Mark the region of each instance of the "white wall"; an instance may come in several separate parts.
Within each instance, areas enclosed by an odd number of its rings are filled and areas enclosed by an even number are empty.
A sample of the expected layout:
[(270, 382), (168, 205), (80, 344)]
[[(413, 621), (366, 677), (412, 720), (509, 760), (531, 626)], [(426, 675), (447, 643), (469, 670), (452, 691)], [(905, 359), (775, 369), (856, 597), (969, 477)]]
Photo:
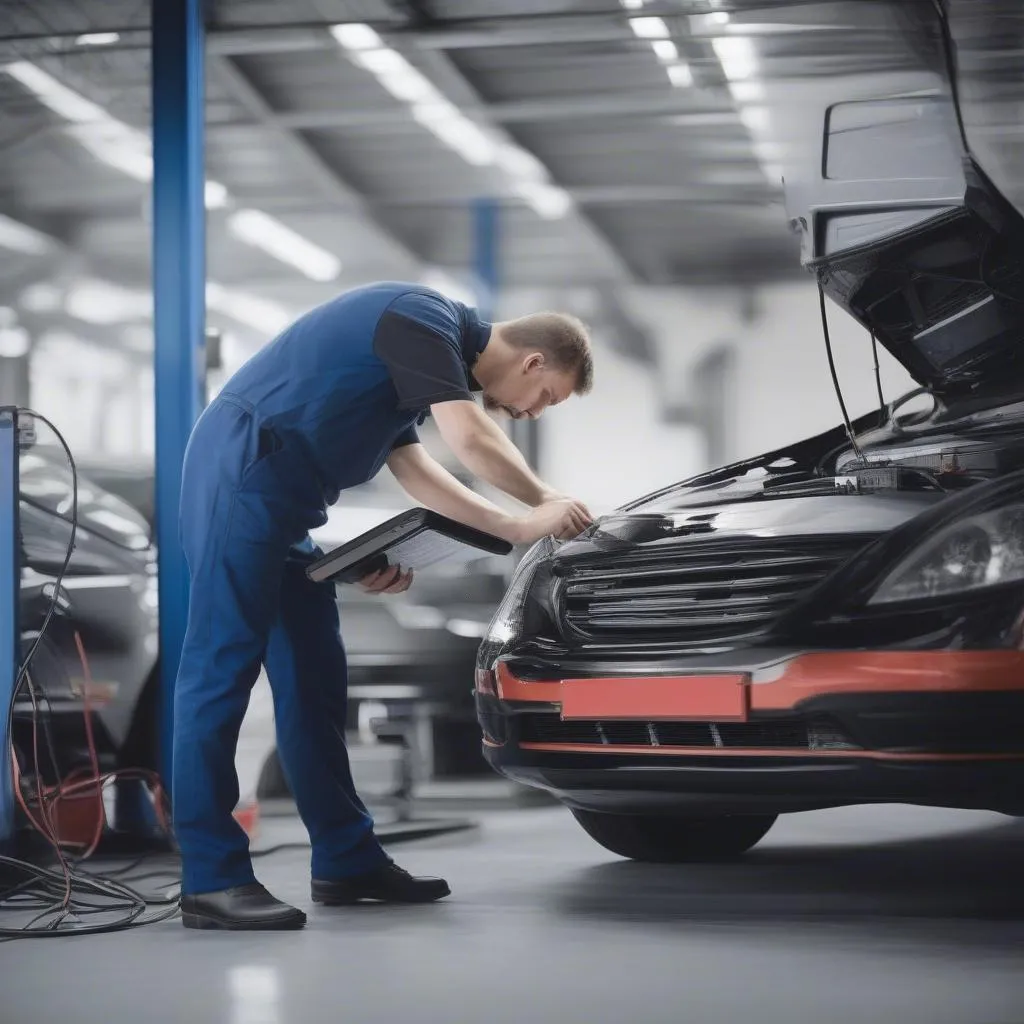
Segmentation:
[[(810, 277), (745, 293), (737, 289), (634, 288), (623, 297), (632, 315), (650, 330), (661, 355), (656, 373), (626, 360), (600, 344), (595, 347), (596, 379), (593, 395), (573, 400), (547, 414), (542, 424), (542, 471), (552, 483), (601, 507), (613, 507), (650, 490), (708, 469), (704, 442), (693, 429), (662, 423), (659, 408), (661, 392), (676, 392), (677, 401), (687, 402), (687, 370), (704, 353), (720, 344), (734, 345), (736, 374), (731, 390), (736, 399), (727, 424), (727, 462), (753, 456), (830, 428), (842, 421), (830, 375), (822, 332), (816, 286)], [(869, 334), (830, 301), (827, 306), (837, 369), (849, 412), (853, 418), (874, 408), (877, 403)], [(880, 359), (885, 396), (890, 399), (914, 387), (907, 373), (881, 348)]]
[[(758, 318), (739, 336), (736, 390), (738, 405), (734, 427), (735, 459), (754, 455), (833, 427), (842, 419), (829, 370), (816, 286), (810, 281), (764, 289), (758, 294)], [(851, 419), (878, 407), (869, 334), (858, 323), (828, 300), (826, 304), (837, 373)], [(916, 386), (904, 369), (879, 345), (879, 356), (884, 394), (888, 401)]]
[(598, 344), (595, 352), (596, 372), (593, 392), (584, 399), (574, 398), (546, 413), (541, 423), (541, 475), (554, 486), (587, 502), (594, 513), (609, 511), (631, 499), (691, 474), (703, 461), (704, 441), (693, 428), (668, 426), (661, 421), (650, 371)]

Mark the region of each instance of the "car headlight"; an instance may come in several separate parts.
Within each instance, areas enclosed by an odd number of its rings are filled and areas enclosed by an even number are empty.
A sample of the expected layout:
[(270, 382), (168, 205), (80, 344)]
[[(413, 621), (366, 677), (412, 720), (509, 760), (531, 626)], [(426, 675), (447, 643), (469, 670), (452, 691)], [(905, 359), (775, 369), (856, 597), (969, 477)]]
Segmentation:
[(929, 537), (896, 567), (883, 581), (869, 603), (876, 604), (941, 597), (1009, 583), (1024, 582), (1024, 505), (1014, 505), (972, 516), (945, 527)]
[(559, 543), (551, 538), (545, 538), (529, 549), (517, 566), (509, 587), (489, 624), (478, 652), (476, 666), (476, 688), (479, 692), (496, 694), (494, 666), (498, 658), (548, 617), (544, 604), (533, 599), (536, 593), (547, 590), (541, 577), (547, 577), (551, 557)]

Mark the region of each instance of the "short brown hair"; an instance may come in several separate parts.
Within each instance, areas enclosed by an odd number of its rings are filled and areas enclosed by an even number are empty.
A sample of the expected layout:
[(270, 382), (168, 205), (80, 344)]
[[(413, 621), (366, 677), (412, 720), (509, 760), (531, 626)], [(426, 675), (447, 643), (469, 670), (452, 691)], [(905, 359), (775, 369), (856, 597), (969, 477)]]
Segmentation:
[(511, 345), (520, 349), (533, 349), (544, 354), (557, 370), (564, 372), (574, 372), (576, 377), (574, 392), (580, 395), (589, 394), (593, 385), (593, 361), (588, 330), (584, 323), (572, 315), (555, 312), (539, 312), (501, 323), (502, 337)]

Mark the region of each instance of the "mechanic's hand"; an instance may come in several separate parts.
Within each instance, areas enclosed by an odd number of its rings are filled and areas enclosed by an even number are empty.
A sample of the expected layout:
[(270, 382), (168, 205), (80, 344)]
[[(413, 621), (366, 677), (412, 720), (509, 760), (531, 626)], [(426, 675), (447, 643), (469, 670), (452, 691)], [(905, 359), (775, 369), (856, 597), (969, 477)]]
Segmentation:
[(364, 591), (373, 594), (398, 594), (407, 591), (413, 582), (413, 574), (412, 570), (403, 573), (400, 566), (393, 566), (365, 577), (358, 582)]
[(521, 543), (530, 543), (548, 536), (552, 536), (558, 539), (570, 539), (579, 535), (592, 524), (593, 519), (589, 511), (583, 503), (573, 499), (565, 498), (547, 502), (537, 507), (522, 520), (520, 526)]

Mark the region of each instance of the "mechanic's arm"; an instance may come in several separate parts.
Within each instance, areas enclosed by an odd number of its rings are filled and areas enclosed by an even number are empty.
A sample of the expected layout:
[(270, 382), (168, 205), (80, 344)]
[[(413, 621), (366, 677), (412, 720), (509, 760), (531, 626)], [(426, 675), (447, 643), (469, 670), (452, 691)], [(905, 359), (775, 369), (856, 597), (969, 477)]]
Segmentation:
[(550, 501), (523, 517), (511, 515), (463, 485), (427, 452), (422, 444), (412, 443), (394, 449), (386, 462), (388, 467), (406, 492), (415, 501), (445, 516), (501, 538), (513, 544), (527, 544), (546, 536), (569, 537), (579, 535), (588, 524), (582, 517), (575, 502), (564, 500)]
[(471, 401), (449, 401), (432, 405), (431, 413), (443, 439), (459, 461), (477, 477), (532, 508), (563, 497), (545, 484), (533, 473), (520, 451), (500, 428), (475, 402)]

